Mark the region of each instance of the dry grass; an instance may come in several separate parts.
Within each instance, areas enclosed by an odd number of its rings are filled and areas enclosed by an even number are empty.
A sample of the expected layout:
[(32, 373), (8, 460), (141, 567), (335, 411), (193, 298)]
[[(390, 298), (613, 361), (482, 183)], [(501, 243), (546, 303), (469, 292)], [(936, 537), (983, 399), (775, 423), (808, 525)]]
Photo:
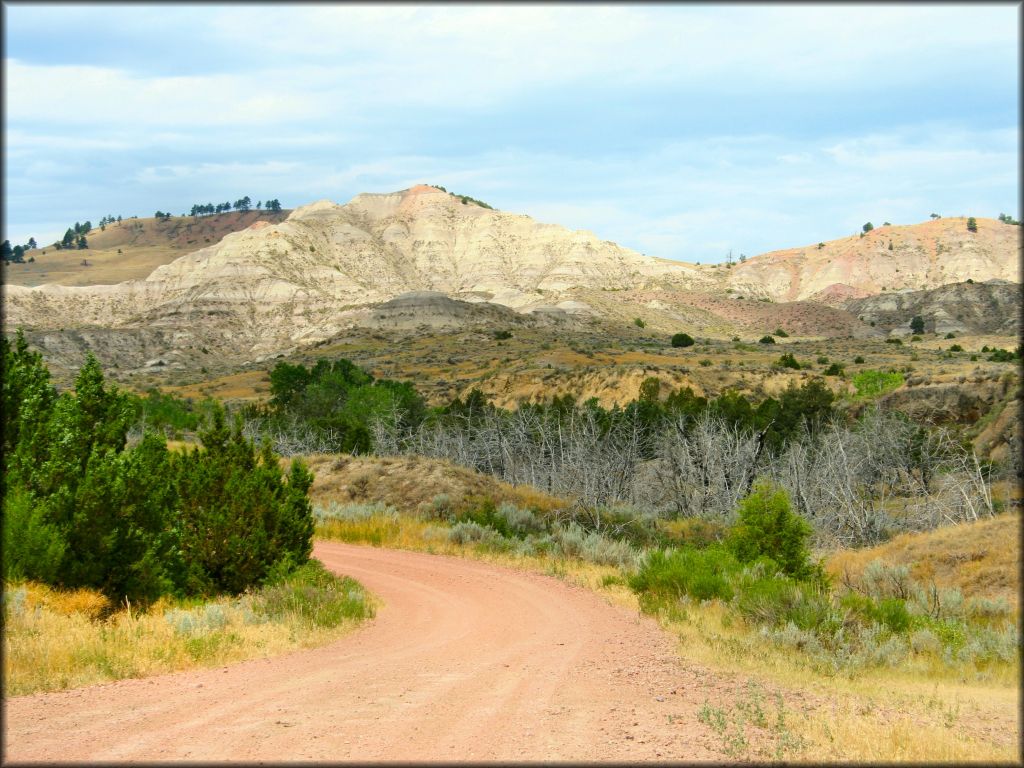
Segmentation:
[(943, 527), (929, 532), (900, 535), (881, 545), (867, 549), (838, 551), (827, 559), (827, 570), (838, 579), (844, 571), (859, 577), (867, 564), (876, 559), (909, 566), (914, 579), (924, 583), (935, 582), (939, 587), (960, 589), (965, 597), (1004, 598), (1016, 611), (1019, 607), (1020, 573), (1020, 512), (1013, 511), (974, 523)]
[(385, 457), (334, 455), (310, 455), (303, 458), (315, 477), (309, 496), (315, 504), (325, 505), (331, 502), (343, 504), (370, 501), (392, 506), (401, 512), (420, 513), (431, 507), (440, 496), (451, 510), (459, 511), (479, 497), (489, 497), (497, 503), (507, 501), (542, 512), (548, 512), (569, 506), (568, 501), (544, 493), (528, 486), (514, 486), (443, 460), (415, 456)]
[[(326, 644), (356, 627), (357, 618), (345, 619), (337, 626), (325, 626), (305, 615), (291, 611), (267, 614), (252, 594), (203, 603), (162, 600), (143, 613), (128, 604), (110, 613), (112, 607), (102, 595), (90, 590), (60, 591), (32, 582), (4, 585), (4, 672), (7, 696), (68, 689), (126, 678), (139, 678), (168, 672), (226, 664)], [(347, 588), (362, 591), (349, 579)]]

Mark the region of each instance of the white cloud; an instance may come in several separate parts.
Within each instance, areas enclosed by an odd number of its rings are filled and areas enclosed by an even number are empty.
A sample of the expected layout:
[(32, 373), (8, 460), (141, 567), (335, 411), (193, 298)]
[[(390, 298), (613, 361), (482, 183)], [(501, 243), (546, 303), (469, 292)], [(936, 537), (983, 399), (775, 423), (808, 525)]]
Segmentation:
[(256, 75), (226, 75), (155, 77), (136, 76), (118, 69), (90, 66), (44, 66), (8, 59), (6, 63), (6, 107), (9, 121), (15, 124), (22, 121), (45, 122), (62, 125), (157, 126), (233, 126), (273, 125), (299, 121), (324, 114), (323, 106), (309, 95), (283, 89), (272, 90)]

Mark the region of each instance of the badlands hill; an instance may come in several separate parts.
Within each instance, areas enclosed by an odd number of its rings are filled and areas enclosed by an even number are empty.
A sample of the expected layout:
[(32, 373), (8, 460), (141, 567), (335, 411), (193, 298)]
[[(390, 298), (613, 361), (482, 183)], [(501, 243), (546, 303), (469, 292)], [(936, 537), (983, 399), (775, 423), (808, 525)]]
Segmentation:
[[(495, 305), (545, 319), (601, 317), (618, 323), (649, 314), (651, 330), (694, 330), (721, 334), (775, 327), (769, 321), (790, 316), (799, 333), (851, 336), (881, 334), (846, 311), (843, 301), (900, 288), (927, 289), (962, 280), (1017, 279), (1020, 228), (989, 219), (978, 219), (978, 233), (968, 233), (964, 219), (944, 219), (908, 226), (878, 228), (867, 235), (758, 256), (734, 267), (694, 265), (645, 256), (589, 233), (537, 222), (529, 217), (486, 208), (434, 187), (422, 185), (391, 194), (360, 194), (344, 205), (322, 200), (296, 209), (281, 221), (255, 211), (221, 222), (180, 216), (151, 226), (112, 227), (89, 236), (92, 244), (113, 253), (163, 245), (165, 262), (143, 277), (105, 285), (43, 284), (23, 279), (24, 266), (13, 267), (6, 275), (6, 325), (93, 335), (97, 329), (116, 330), (118, 339), (156, 333), (163, 341), (145, 340), (146, 348), (174, 340), (257, 357), (332, 338), (352, 326), (415, 327), (416, 312), (376, 306), (410, 292), (433, 291), (460, 301), (450, 306), (435, 297), (426, 304), (428, 327), (448, 326), (447, 317), (498, 321)], [(758, 306), (739, 297), (797, 303)], [(465, 302), (478, 304), (480, 313), (466, 308)]]
[(33, 262), (8, 265), (5, 281), (28, 286), (51, 284), (74, 286), (108, 284), (147, 277), (153, 270), (185, 254), (218, 242), (226, 235), (246, 228), (259, 220), (278, 223), (286, 219), (291, 210), (276, 211), (234, 211), (199, 217), (173, 217), (169, 219), (143, 218), (129, 218), (100, 227), (96, 226), (88, 234), (89, 249), (58, 250), (49, 245), (25, 252), (25, 259), (32, 258)]
[(892, 291), (929, 289), (973, 279), (976, 283), (992, 279), (1020, 282), (1021, 227), (977, 216), (977, 232), (968, 231), (966, 218), (942, 218), (908, 226), (881, 226), (867, 233), (813, 245), (762, 254), (732, 268), (723, 282), (729, 289), (751, 296), (762, 296), (777, 301), (811, 300), (838, 305), (847, 300)]

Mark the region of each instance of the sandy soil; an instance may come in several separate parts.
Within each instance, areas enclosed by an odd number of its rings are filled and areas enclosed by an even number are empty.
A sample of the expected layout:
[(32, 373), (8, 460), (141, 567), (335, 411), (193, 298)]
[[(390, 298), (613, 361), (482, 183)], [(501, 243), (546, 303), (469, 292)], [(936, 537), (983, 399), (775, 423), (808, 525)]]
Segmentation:
[(374, 620), (328, 647), (219, 668), (127, 681), (6, 700), (5, 755), (6, 761), (369, 760), (657, 760), (720, 760), (715, 736), (695, 718), (703, 701), (740, 686), (680, 660), (669, 638), (652, 620), (608, 604), (595, 594), (542, 575), (516, 572), (469, 560), (321, 542), (314, 552), (330, 569), (353, 576), (384, 602)]

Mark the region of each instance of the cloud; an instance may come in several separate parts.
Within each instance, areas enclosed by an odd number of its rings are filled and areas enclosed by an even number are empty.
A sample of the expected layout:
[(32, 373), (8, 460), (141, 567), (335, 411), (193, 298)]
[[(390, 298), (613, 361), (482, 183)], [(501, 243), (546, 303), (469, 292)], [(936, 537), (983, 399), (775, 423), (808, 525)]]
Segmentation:
[(91, 66), (51, 66), (30, 64), (8, 59), (6, 63), (6, 107), (10, 121), (70, 125), (186, 126), (191, 127), (272, 125), (299, 121), (323, 114), (323, 106), (310, 96), (282, 89), (271, 91), (259, 86), (255, 75), (232, 75), (141, 77), (116, 69)]
[(288, 5), (72, 7), (16, 4), (5, 8), (8, 54), (5, 83), (8, 221), (35, 222), (41, 206), (70, 219), (188, 207), (194, 200), (274, 195), (289, 205), (432, 182), (547, 221), (593, 232), (650, 254), (707, 261), (731, 247), (746, 254), (845, 234), (870, 219), (919, 220), (933, 210), (1010, 209), (1018, 197), (1018, 8), (1011, 6), (918, 6)]

